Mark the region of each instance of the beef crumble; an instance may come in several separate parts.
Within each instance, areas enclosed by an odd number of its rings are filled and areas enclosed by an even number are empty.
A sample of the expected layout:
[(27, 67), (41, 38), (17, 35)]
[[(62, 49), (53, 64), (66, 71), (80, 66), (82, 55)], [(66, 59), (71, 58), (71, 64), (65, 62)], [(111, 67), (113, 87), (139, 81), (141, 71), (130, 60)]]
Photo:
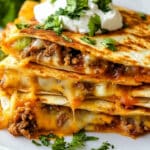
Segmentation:
[(9, 132), (15, 136), (22, 136), (22, 135), (28, 138), (31, 138), (33, 133), (35, 132), (37, 126), (35, 116), (33, 113), (31, 108), (26, 106), (24, 107), (18, 107), (16, 111), (16, 115), (14, 117), (13, 123), (9, 125), (9, 129), (8, 127)]
[[(91, 74), (108, 76), (112, 78), (118, 78), (123, 75), (128, 76), (133, 76), (150, 75), (150, 69), (136, 66), (125, 66), (121, 64), (110, 62), (106, 60), (102, 60), (101, 58), (97, 58), (94, 56), (92, 56), (92, 60), (90, 54), (81, 52), (81, 51), (71, 48), (62, 46), (52, 42), (44, 40), (40, 41), (44, 44), (36, 47), (33, 43), (37, 40), (40, 40), (38, 39), (33, 39), (33, 41), (30, 46), (26, 48), (21, 52), (21, 56), (22, 58), (29, 57), (33, 57), (33, 61), (35, 61), (38, 63), (42, 63), (48, 66), (50, 65), (53, 67), (60, 67), (60, 66), (67, 69), (67, 67), (71, 67), (73, 71), (82, 73), (83, 74)], [(89, 58), (86, 62), (85, 58), (89, 55)], [(84, 71), (88, 68), (89, 72)]]

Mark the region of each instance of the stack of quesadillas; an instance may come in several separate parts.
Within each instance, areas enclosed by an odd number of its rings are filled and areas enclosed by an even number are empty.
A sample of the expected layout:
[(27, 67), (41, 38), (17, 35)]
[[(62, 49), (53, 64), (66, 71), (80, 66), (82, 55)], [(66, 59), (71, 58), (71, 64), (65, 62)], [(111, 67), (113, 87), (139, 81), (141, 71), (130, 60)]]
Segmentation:
[[(68, 31), (63, 32), (63, 36), (58, 35), (51, 30), (45, 30), (37, 27), (38, 23), (34, 19), (32, 14), (33, 8), (36, 3), (29, 1), (22, 8), (17, 23), (24, 20), (30, 25), (22, 29), (18, 29), (14, 23), (8, 24), (7, 28), (3, 31), (1, 38), (1, 45), (2, 49), (8, 56), (0, 62), (0, 95), (1, 107), (0, 128), (6, 128), (14, 135), (22, 135), (27, 137), (31, 137), (45, 133), (66, 134), (74, 133), (82, 129), (89, 131), (114, 132), (134, 137), (150, 132), (150, 31), (149, 27), (150, 21), (149, 15), (146, 20), (142, 20), (137, 13), (126, 9), (118, 8), (122, 15), (125, 23), (129, 26), (116, 31), (90, 37), (90, 40), (96, 41), (96, 44), (89, 43), (81, 39), (85, 38), (89, 40), (85, 35)], [(110, 50), (108, 45), (104, 45), (104, 42), (114, 39), (115, 43), (115, 50)]]

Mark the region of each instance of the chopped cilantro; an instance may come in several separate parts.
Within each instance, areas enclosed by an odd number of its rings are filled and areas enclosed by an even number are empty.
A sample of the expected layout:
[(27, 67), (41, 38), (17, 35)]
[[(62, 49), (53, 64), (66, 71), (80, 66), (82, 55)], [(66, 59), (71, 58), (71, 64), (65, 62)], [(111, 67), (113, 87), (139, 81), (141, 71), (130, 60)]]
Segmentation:
[(55, 3), (57, 1), (55, 0), (50, 0), (51, 3)]
[(139, 15), (139, 16), (142, 20), (146, 21), (144, 20), (147, 20), (147, 15), (141, 12), (137, 14)]
[(88, 8), (88, 0), (67, 0), (67, 4), (66, 8), (62, 9), (61, 7), (56, 13), (58, 15), (62, 15), (67, 16), (73, 19), (75, 18), (79, 18), (80, 16), (84, 14), (84, 10), (87, 10)]
[(0, 61), (1, 61), (6, 57), (8, 56), (1, 50), (1, 49), (0, 47)]
[(101, 42), (102, 44), (103, 45), (107, 48), (113, 51), (116, 51), (117, 50), (116, 45), (117, 42), (115, 42), (117, 41), (111, 38), (107, 38), (105, 39)]
[(87, 36), (83, 36), (85, 37), (81, 37), (81, 40), (87, 43), (92, 45), (96, 45), (96, 40), (92, 39)]
[(101, 28), (101, 22), (100, 17), (96, 14), (90, 18), (88, 25), (89, 30), (89, 34), (90, 36), (94, 36), (97, 31)]
[(107, 142), (103, 142), (100, 148), (96, 149), (91, 149), (94, 150), (107, 150), (114, 149), (114, 145), (111, 144)]
[(55, 138), (54, 139), (58, 137), (58, 136), (51, 133), (52, 134), (48, 134), (47, 137), (51, 139), (51, 138)]
[(58, 138), (60, 137), (57, 137), (52, 146), (52, 150), (66, 150), (66, 144), (67, 144), (64, 139), (64, 137)]
[(66, 41), (68, 42), (72, 42), (72, 39), (63, 34), (62, 33), (62, 38)]
[(32, 143), (36, 145), (37, 146), (43, 146), (41, 144), (34, 140), (32, 140)]
[(84, 131), (85, 130), (82, 130), (80, 131), (79, 132), (74, 134), (72, 139), (71, 143), (68, 144), (67, 150), (76, 150), (84, 147), (85, 146), (85, 142), (88, 141), (94, 141), (99, 139), (96, 137), (91, 136), (87, 136)]
[(15, 41), (15, 44), (14, 42), (13, 46), (15, 49), (20, 51), (21, 50), (22, 50), (28, 46), (29, 46), (32, 41), (32, 39), (27, 37), (22, 37), (24, 38), (21, 38)]
[(35, 24), (34, 29), (43, 29), (43, 26), (39, 24), (40, 25), (36, 25)]
[(49, 146), (50, 145), (50, 141), (48, 136), (42, 135), (39, 137), (39, 139), (44, 146)]
[(99, 9), (100, 9), (104, 12), (107, 12), (111, 10), (111, 7), (110, 9), (109, 4), (113, 1), (111, 0), (93, 0), (94, 3), (98, 5)]
[(29, 24), (21, 23), (20, 24), (16, 24), (16, 27), (19, 29), (24, 29), (29, 27), (30, 25)]
[[(87, 141), (95, 141), (99, 139), (99, 138), (92, 136), (87, 136), (84, 130), (81, 130), (77, 133), (73, 134), (73, 136), (71, 142), (66, 142), (64, 138), (65, 137), (59, 137), (53, 134), (46, 135), (46, 136), (43, 135), (39, 138), (41, 142), (42, 143), (38, 143), (37, 141), (32, 140), (32, 143), (38, 146), (44, 145), (45, 146), (49, 146), (50, 144), (50, 140), (51, 138), (54, 139), (54, 143), (53, 141), (51, 145), (52, 150), (75, 150), (84, 149), (85, 145)], [(111, 145), (111, 144), (107, 142), (103, 142), (100, 148), (96, 149), (91, 149), (94, 150), (107, 150), (114, 149), (114, 145)]]
[[(57, 35), (60, 35), (62, 33), (63, 29), (63, 23), (62, 22), (57, 15), (52, 15), (48, 17), (43, 26), (43, 29), (48, 30), (49, 30), (49, 29), (54, 31), (54, 33), (55, 31)], [(41, 27), (42, 29), (42, 26)]]

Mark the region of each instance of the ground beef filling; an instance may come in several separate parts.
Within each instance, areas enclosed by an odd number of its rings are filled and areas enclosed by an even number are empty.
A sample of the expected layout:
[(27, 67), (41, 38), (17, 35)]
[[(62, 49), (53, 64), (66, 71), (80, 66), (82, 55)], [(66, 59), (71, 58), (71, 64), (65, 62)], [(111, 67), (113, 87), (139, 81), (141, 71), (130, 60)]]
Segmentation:
[[(87, 122), (85, 125), (85, 129), (89, 132), (91, 128), (88, 128), (88, 126), (92, 125), (92, 130), (97, 131), (108, 131), (112, 132), (113, 131), (117, 131), (127, 135), (135, 137), (146, 133), (150, 131), (150, 126), (148, 126), (147, 122), (150, 122), (150, 117), (148, 116), (112, 116), (108, 114), (95, 113), (95, 115), (99, 115), (99, 117), (104, 115), (112, 118), (113, 119), (109, 122), (106, 121), (106, 122), (98, 124), (99, 123)], [(28, 138), (34, 137), (31, 135), (38, 135), (39, 129), (38, 131), (37, 126), (34, 114), (32, 112), (31, 107), (25, 107), (27, 106), (23, 107), (18, 107), (16, 111), (16, 115), (14, 118), (13, 123), (9, 125), (9, 130), (13, 135), (18, 136), (22, 135)], [(60, 130), (65, 126), (63, 125), (67, 125), (67, 121), (70, 124), (74, 123), (74, 121), (71, 122), (73, 116), (71, 108), (67, 107), (58, 106), (54, 106), (46, 104), (41, 104), (41, 110), (44, 112), (52, 115), (53, 114), (56, 119), (58, 130)], [(89, 113), (89, 114), (93, 112), (91, 112), (84, 110), (80, 110), (76, 109), (75, 114), (80, 114)], [(85, 116), (83, 114), (83, 116), (80, 121), (82, 122), (83, 121)], [(68, 129), (69, 131), (70, 126), (69, 124)], [(53, 132), (51, 131), (46, 131), (49, 132)]]
[[(22, 58), (28, 57), (32, 57), (39, 63), (44, 63), (48, 65), (50, 64), (54, 66), (54, 67), (58, 67), (62, 66), (63, 68), (67, 67), (71, 67), (73, 70), (81, 73), (85, 73), (85, 69), (89, 67), (90, 72), (87, 74), (102, 74), (110, 77), (117, 78), (123, 75), (133, 76), (138, 75), (150, 75), (150, 70), (142, 67), (138, 67), (126, 66), (120, 64), (114, 63), (96, 58), (95, 59), (93, 55), (91, 60), (89, 53), (81, 53), (81, 51), (72, 48), (61, 46), (55, 43), (49, 41), (43, 40), (39, 41), (41, 42), (39, 46), (34, 45), (33, 43), (37, 40), (33, 39), (33, 41), (30, 46), (24, 49), (21, 53)], [(85, 59), (88, 55), (89, 59), (89, 60), (86, 61)]]
[(16, 116), (15, 116), (12, 124), (10, 124), (9, 129), (8, 127), (9, 132), (15, 136), (22, 136), (22, 135), (28, 138), (31, 138), (33, 133), (34, 133), (37, 127), (36, 123), (35, 116), (32, 111), (30, 107), (18, 107), (16, 111)]
[(146, 121), (150, 121), (150, 118), (148, 117), (137, 116), (133, 118), (131, 117), (121, 117), (121, 125), (120, 125), (122, 129), (130, 135), (132, 136), (136, 136), (141, 135), (150, 131), (150, 128), (144, 124), (144, 120)]

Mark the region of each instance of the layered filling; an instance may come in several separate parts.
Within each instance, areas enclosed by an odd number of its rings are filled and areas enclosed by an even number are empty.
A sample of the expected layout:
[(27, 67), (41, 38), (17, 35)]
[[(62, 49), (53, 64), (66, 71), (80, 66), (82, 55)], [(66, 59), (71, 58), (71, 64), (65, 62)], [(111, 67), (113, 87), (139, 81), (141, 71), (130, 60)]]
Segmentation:
[[(71, 104), (72, 108), (77, 108), (87, 100), (91, 101), (92, 102), (95, 100), (101, 100), (108, 101), (114, 103), (119, 104), (119, 107), (123, 107), (128, 108), (136, 106), (140, 106), (148, 108), (150, 107), (150, 99), (149, 94), (150, 86), (147, 84), (139, 86), (133, 87), (135, 86), (126, 86), (120, 85), (104, 82), (97, 82), (99, 83), (88, 81), (86, 80), (67, 77), (67, 76), (62, 78), (60, 74), (57, 74), (57, 77), (44, 77), (33, 74), (22, 74), (22, 71), (26, 71), (23, 68), (18, 70), (12, 69), (1, 70), (1, 80), (0, 85), (1, 89), (2, 89), (9, 92), (10, 93), (14, 91), (14, 90), (27, 93), (31, 92), (34, 94), (39, 94), (52, 95), (55, 97), (63, 96), (68, 103)], [(27, 70), (32, 72), (32, 68)]]
[(127, 76), (132, 77), (137, 81), (142, 82), (140, 81), (148, 82), (149, 84), (150, 78), (149, 80), (150, 74), (150, 70), (147, 68), (135, 66), (126, 66), (122, 64), (115, 63), (107, 61), (108, 60), (103, 60), (90, 54), (87, 52), (82, 52), (78, 50), (71, 48), (62, 46), (50, 41), (43, 40), (31, 38), (21, 38), (11, 43), (10, 47), (18, 53), (19, 51), (19, 55), (20, 59), (30, 58), (29, 59), (30, 61), (39, 63), (40, 64), (59, 69), (76, 72), (82, 74), (89, 74), (93, 76), (98, 76), (96, 77), (103, 76), (108, 77), (112, 79), (118, 79), (123, 76)]
[(0, 128), (8, 127), (8, 129), (13, 135), (18, 136), (22, 135), (29, 138), (38, 136), (44, 134), (51, 133), (65, 135), (74, 133), (82, 129), (89, 131), (116, 132), (126, 135), (135, 137), (150, 131), (150, 106), (149, 95), (144, 93), (149, 90), (149, 85), (137, 86), (136, 87), (128, 86), (115, 85), (111, 83), (96, 83), (85, 80), (81, 80), (65, 76), (63, 77), (54, 73), (54, 76), (41, 77), (34, 74), (33, 70), (29, 67), (27, 73), (25, 67), (20, 68), (19, 66), (12, 68), (3, 68), (1, 63), (1, 68), (0, 72), (1, 82), (0, 99), (1, 107)]
[(75, 110), (74, 115), (69, 107), (62, 106), (58, 106), (43, 104), (37, 101), (34, 105), (29, 102), (26, 103), (17, 105), (16, 109), (14, 112), (12, 119), (10, 121), (8, 130), (14, 135), (17, 136), (23, 135), (29, 138), (34, 137), (41, 134), (53, 133), (57, 134), (62, 135), (70, 134), (78, 131), (82, 129), (85, 129), (86, 131), (109, 132), (118, 132), (122, 134), (135, 137), (150, 131), (150, 117), (148, 116), (135, 115), (127, 116), (122, 116), (118, 115), (114, 116), (103, 113), (95, 112), (88, 111), (80, 109)]

